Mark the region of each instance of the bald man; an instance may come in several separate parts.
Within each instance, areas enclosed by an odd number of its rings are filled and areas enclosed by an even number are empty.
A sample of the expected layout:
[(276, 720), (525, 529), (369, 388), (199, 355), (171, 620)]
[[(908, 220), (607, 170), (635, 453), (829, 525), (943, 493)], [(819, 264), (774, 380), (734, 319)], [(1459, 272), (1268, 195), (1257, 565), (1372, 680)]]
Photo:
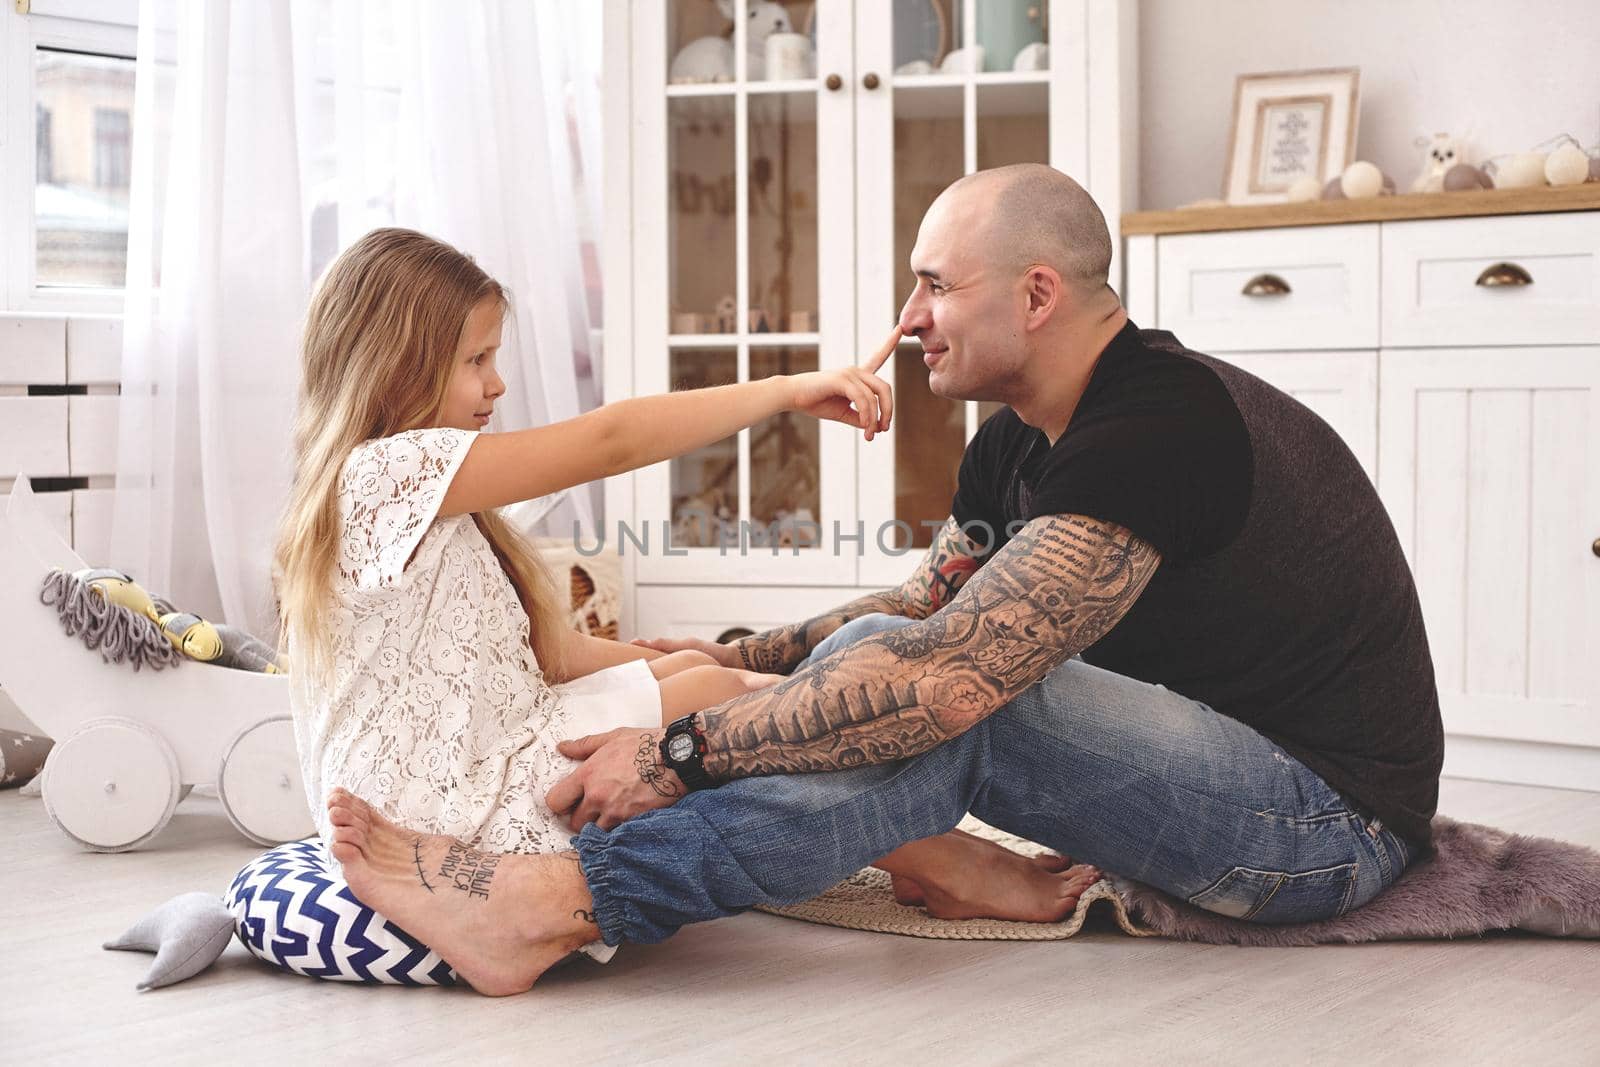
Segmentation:
[[(424, 883), (459, 843), (397, 829), (342, 792), (330, 801), (336, 852), (356, 893), (434, 947), (480, 991), (525, 990), (555, 959), (588, 940), (659, 942), (684, 924), (811, 896), (874, 861), (896, 876), (896, 893), (939, 914), (1049, 918), (1037, 888), (1055, 876), (1057, 903), (1074, 901), (1083, 884), (1059, 863), (1031, 873), (998, 861), (987, 844), (947, 832), (966, 814), (1222, 914), (1266, 924), (1334, 918), (1372, 899), (1430, 844), (1443, 738), (1432, 668), (1414, 583), (1389, 520), (1356, 459), (1318, 416), (1254, 377), (1131, 324), (1106, 280), (1112, 244), (1099, 208), (1073, 180), (1044, 166), (1019, 166), (976, 174), (951, 185), (926, 212), (909, 265), (917, 280), (899, 327), (921, 341), (935, 394), (1005, 403), (967, 446), (949, 520), (915, 573), (902, 586), (728, 646), (691, 643), (726, 663), (790, 677), (661, 730), (623, 730), (565, 746), (583, 764), (547, 798), (580, 831), (571, 854), (499, 858), (485, 899), (433, 895)], [(906, 878), (906, 849), (918, 850), (917, 879)]]

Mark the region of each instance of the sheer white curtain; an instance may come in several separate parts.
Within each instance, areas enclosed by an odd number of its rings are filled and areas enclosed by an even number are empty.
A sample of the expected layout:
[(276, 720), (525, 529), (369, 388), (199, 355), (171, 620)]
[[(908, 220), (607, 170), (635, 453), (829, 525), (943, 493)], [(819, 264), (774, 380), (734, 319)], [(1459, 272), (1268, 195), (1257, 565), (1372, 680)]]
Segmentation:
[[(599, 354), (591, 350), (599, 313), (593, 256), (583, 251), (599, 239), (599, 5), (480, 0), (447, 4), (367, 0), (145, 0), (141, 2), (127, 299), (112, 563), (190, 610), (271, 635), (270, 551), (290, 475), (289, 438), (297, 379), (298, 337), (311, 287), (331, 257), (373, 226), (395, 224), (421, 229), (460, 247), (512, 290), (514, 308), (501, 357), (509, 388), (498, 419), (505, 430), (572, 417), (596, 400)], [(578, 492), (546, 520), (549, 532), (591, 531), (597, 496)], [(154, 45), (168, 30), (173, 34), (171, 67)]]

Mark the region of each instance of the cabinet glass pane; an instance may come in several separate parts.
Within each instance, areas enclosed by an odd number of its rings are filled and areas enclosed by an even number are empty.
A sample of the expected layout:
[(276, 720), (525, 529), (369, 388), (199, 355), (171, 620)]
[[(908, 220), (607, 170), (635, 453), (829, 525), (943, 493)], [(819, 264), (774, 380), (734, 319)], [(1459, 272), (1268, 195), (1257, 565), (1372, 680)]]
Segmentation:
[(1042, 82), (1035, 84), (986, 85), (977, 88), (977, 165), (980, 170), (1017, 163), (1049, 163), (1048, 86)]
[(898, 311), (916, 283), (908, 264), (922, 217), (940, 191), (965, 174), (964, 159), (963, 92), (960, 87), (925, 87), (895, 90), (894, 157), (895, 186), (894, 203), (896, 294)]
[(1047, 69), (1046, 45), (1048, 41), (1047, 12), (1049, 0), (980, 0), (976, 5), (975, 30), (976, 44), (982, 51), (984, 71), (997, 72)]
[(924, 75), (937, 72), (950, 52), (962, 46), (963, 40), (961, 20), (963, 7), (961, 0), (893, 0), (893, 21), (894, 67), (896, 75), (901, 77)]
[(778, 3), (763, 3), (752, 0), (747, 7), (736, 0), (673, 0), (668, 19), (668, 79), (671, 84), (696, 84), (733, 81), (736, 75), (732, 13), (746, 19), (748, 45), (747, 80), (753, 82), (814, 77), (814, 43), (810, 23), (812, 0), (782, 0)]
[(931, 392), (920, 344), (901, 344), (893, 358), (895, 397), (895, 518), (913, 528), (910, 545), (905, 544), (905, 530), (897, 529), (892, 539), (888, 535), (883, 539), (899, 548), (931, 546), (933, 532), (948, 518), (965, 440), (965, 404), (940, 397)]
[(726, 333), (736, 332), (735, 112), (733, 96), (674, 97), (667, 101), (669, 126), (668, 233), (671, 315), (668, 329), (675, 334)]
[[(759, 423), (751, 429), (750, 454), (750, 519), (756, 529), (751, 536), (756, 547), (774, 543), (786, 547), (813, 547), (819, 543), (821, 515), (820, 498), (819, 421), (808, 416), (786, 412)], [(754, 380), (778, 374), (801, 373), (818, 370), (817, 349), (808, 347), (755, 348), (750, 351), (750, 378)]]
[(818, 253), (816, 92), (750, 94), (749, 100), (749, 330), (754, 333), (771, 332), (809, 333), (818, 331)]
[(732, 36), (733, 25), (712, 0), (670, 0), (668, 19), (668, 81), (673, 84), (689, 84), (731, 81), (734, 73)]
[[(725, 544), (736, 545), (739, 504), (737, 437), (730, 437), (671, 461), (670, 470), (672, 545), (679, 547), (704, 547)], [(671, 386), (674, 391), (731, 383), (737, 380), (737, 362), (734, 348), (717, 349), (682, 349), (671, 352), (669, 368)]]
[[(912, 526), (912, 542), (907, 546), (903, 528), (891, 535), (896, 548), (930, 546), (933, 532), (923, 522), (941, 523), (947, 518), (965, 438), (964, 404), (939, 397), (930, 392), (920, 342), (901, 344), (892, 362), (896, 395), (895, 518)], [(908, 265), (922, 216), (941, 191), (964, 174), (963, 91), (958, 87), (927, 87), (895, 90), (895, 256), (897, 313), (917, 283)]]

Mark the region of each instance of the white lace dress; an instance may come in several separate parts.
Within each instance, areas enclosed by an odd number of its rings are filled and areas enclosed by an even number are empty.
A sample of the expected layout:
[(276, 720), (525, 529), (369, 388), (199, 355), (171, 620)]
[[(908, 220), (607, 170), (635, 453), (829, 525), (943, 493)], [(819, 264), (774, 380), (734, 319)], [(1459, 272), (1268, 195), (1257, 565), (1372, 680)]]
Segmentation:
[[(545, 793), (576, 765), (556, 752), (557, 741), (626, 725), (659, 726), (659, 687), (641, 660), (552, 687), (547, 683), (528, 643), (529, 621), (506, 574), (470, 515), (436, 519), (437, 509), (477, 432), (438, 427), (365, 442), (348, 457), (338, 486), (341, 535), (329, 624), (333, 667), (332, 688), (320, 690), (290, 673), (294, 724), (308, 797), (322, 836), (332, 838), (325, 807), (326, 792), (340, 785), (408, 828), (458, 837), (482, 850), (544, 854), (569, 848), (571, 833), (544, 804)], [(584, 951), (606, 960), (612, 951), (598, 942)]]

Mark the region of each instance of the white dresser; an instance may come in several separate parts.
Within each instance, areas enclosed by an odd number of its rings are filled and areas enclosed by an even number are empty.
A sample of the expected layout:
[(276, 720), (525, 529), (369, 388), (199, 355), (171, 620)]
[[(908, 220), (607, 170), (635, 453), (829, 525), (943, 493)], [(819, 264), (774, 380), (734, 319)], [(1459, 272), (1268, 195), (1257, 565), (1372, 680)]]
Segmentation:
[[(1392, 198), (1376, 202), (1125, 215), (1128, 310), (1138, 325), (1170, 330), (1187, 346), (1236, 363), (1299, 398), (1338, 430), (1374, 479), (1416, 576), (1435, 664), (1447, 736), (1446, 774), (1600, 790), (1600, 185), (1568, 190)], [(1485, 212), (1467, 217), (1406, 218), (1446, 209)]]

